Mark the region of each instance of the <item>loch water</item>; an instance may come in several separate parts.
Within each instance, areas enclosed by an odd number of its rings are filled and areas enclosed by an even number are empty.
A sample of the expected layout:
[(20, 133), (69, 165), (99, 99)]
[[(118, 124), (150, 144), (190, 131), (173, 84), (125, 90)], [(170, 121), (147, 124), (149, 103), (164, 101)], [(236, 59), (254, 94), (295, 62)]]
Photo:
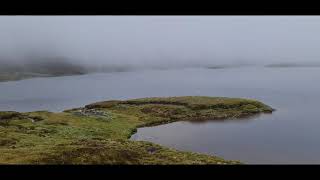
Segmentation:
[(320, 163), (320, 110), (319, 106), (320, 98), (320, 68), (305, 67), (285, 68), (243, 67), (239, 68), (213, 69), (198, 68), (163, 70), (150, 70), (127, 72), (92, 74), (85, 75), (47, 78), (38, 78), (0, 83), (0, 110), (5, 111), (9, 110), (26, 112), (39, 110), (60, 111), (71, 108), (80, 107), (93, 102), (116, 99), (126, 99), (146, 97), (171, 96), (215, 96), (249, 98), (259, 100), (277, 110), (271, 114), (265, 114), (247, 119), (233, 119), (222, 121), (206, 121), (202, 122), (182, 121), (153, 127), (141, 128), (130, 139), (135, 140), (142, 140), (156, 143), (176, 149), (216, 155), (231, 160), (239, 160), (245, 163), (254, 164), (277, 164), (300, 163), (305, 164)]

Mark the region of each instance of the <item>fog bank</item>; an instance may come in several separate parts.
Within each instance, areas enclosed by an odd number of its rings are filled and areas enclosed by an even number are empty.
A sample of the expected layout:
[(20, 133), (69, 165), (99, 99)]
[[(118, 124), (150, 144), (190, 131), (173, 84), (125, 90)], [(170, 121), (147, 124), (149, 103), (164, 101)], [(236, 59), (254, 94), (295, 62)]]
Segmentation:
[(234, 16), (0, 16), (0, 23), (0, 60), (2, 68), (6, 64), (16, 64), (20, 65), (27, 64), (32, 61), (37, 62), (48, 62), (57, 59), (64, 59), (71, 63), (83, 66), (92, 66), (99, 67), (103, 66), (156, 67), (210, 66), (220, 64), (258, 64), (300, 62), (319, 62), (320, 32), (320, 17), (314, 16)]

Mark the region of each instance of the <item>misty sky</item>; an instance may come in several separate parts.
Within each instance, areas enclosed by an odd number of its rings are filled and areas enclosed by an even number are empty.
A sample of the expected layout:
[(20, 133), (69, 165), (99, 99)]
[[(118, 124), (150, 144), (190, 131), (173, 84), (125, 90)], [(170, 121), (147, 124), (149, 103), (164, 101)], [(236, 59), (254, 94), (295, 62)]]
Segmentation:
[(320, 16), (217, 16), (0, 16), (0, 60), (21, 61), (33, 56), (60, 56), (67, 57), (82, 63), (124, 64), (141, 65), (205, 64), (211, 64), (236, 62), (265, 63), (275, 62), (320, 61)]

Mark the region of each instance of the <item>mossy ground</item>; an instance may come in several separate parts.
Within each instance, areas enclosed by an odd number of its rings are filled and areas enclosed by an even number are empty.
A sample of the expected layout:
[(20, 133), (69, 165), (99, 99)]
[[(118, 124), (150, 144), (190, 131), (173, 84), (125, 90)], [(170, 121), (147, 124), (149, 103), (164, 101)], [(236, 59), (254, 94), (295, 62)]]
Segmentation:
[(136, 99), (125, 101), (108, 101), (91, 104), (84, 107), (87, 109), (94, 109), (107, 112), (108, 116), (104, 118), (92, 116), (83, 116), (73, 113), (81, 109), (73, 109), (58, 113), (54, 113), (43, 111), (26, 113), (8, 112), (0, 112), (0, 163), (3, 164), (237, 164), (237, 161), (227, 161), (218, 157), (189, 152), (184, 152), (164, 147), (148, 142), (136, 141), (132, 141), (128, 139), (136, 130), (137, 127), (147, 126), (181, 120), (191, 119), (195, 120), (199, 119), (220, 119), (241, 117), (266, 112), (273, 112), (270, 107), (257, 101), (244, 99), (204, 97), (172, 97), (168, 98), (150, 98)]

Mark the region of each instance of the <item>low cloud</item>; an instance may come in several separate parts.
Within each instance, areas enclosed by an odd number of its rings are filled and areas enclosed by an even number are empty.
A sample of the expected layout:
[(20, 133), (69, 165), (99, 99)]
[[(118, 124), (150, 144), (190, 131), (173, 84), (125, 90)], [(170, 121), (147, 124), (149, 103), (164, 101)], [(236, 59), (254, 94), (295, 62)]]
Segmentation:
[(0, 61), (2, 69), (17, 65), (26, 66), (35, 62), (39, 64), (44, 63), (60, 62), (93, 68), (113, 66), (140, 67), (174, 67), (197, 66), (209, 66), (223, 64), (263, 64), (285, 62), (319, 62), (320, 56), (318, 48), (320, 44), (320, 17), (306, 16), (287, 17), (283, 16), (256, 16), (250, 17), (240, 16), (137, 16), (0, 16), (0, 23)]

